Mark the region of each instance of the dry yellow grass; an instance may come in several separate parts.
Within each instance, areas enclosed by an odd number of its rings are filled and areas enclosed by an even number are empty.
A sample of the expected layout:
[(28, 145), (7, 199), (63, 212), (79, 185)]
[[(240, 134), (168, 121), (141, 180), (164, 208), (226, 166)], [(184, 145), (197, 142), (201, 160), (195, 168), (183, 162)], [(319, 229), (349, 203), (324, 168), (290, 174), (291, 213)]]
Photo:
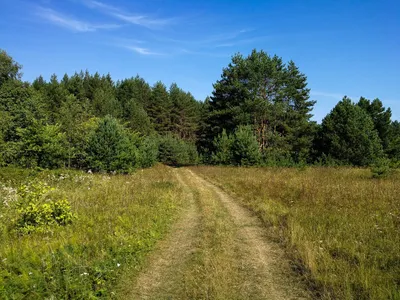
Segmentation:
[(195, 167), (193, 171), (216, 183), (235, 196), (244, 205), (256, 213), (273, 234), (277, 238), (286, 246), (294, 261), (306, 269), (304, 275), (309, 277), (323, 298), (358, 299), (400, 299), (400, 175), (396, 173), (385, 179), (372, 179), (370, 171), (366, 169), (344, 168), (307, 168), (303, 169), (265, 168), (203, 167)]
[(228, 195), (219, 188), (185, 168), (173, 170), (185, 192), (184, 199), (188, 204), (180, 219), (173, 227), (166, 239), (159, 243), (157, 249), (149, 258), (147, 265), (137, 278), (122, 282), (124, 289), (120, 295), (121, 299), (252, 299), (308, 299), (308, 294), (291, 271), (283, 251), (275, 244), (264, 237), (265, 230), (259, 219), (238, 204)]

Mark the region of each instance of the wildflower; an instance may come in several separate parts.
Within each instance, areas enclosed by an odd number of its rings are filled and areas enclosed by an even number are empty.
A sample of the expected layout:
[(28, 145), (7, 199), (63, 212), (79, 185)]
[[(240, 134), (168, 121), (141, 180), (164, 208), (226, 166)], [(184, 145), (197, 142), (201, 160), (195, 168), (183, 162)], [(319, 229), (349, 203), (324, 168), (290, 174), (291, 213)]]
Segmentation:
[(89, 275), (89, 273), (85, 272), (79, 275), (81, 276), (85, 276)]
[(119, 263), (117, 263), (117, 267), (120, 267), (121, 264)]

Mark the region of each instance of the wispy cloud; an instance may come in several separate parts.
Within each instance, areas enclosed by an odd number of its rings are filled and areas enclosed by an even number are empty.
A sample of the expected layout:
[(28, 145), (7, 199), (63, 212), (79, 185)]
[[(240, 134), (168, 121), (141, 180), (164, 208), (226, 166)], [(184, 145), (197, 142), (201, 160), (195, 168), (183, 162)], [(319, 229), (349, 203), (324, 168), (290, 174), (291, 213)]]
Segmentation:
[(177, 49), (174, 54), (180, 54), (197, 55), (213, 57), (229, 57), (230, 55), (222, 53), (209, 52), (203, 51), (196, 51), (185, 49)]
[(42, 18), (58, 26), (77, 32), (92, 32), (103, 29), (114, 29), (120, 27), (120, 25), (114, 24), (94, 24), (76, 19), (72, 17), (66, 16), (52, 9), (39, 7), (37, 10), (36, 14)]
[(127, 45), (123, 45), (120, 47), (122, 47), (129, 50), (133, 51), (139, 54), (149, 56), (147, 55), (157, 56), (164, 55), (163, 53), (155, 52), (147, 48), (135, 46)]
[[(315, 91), (311, 91), (310, 94), (312, 96), (319, 96), (333, 98), (337, 100), (342, 100), (345, 95), (346, 94), (334, 93), (327, 92)], [(350, 96), (349, 98), (351, 98)]]
[(127, 23), (128, 23), (145, 27), (153, 29), (160, 28), (171, 23), (172, 23), (173, 19), (165, 19), (153, 17), (147, 15), (141, 14), (136, 14), (126, 11), (121, 8), (104, 3), (99, 1), (91, 0), (84, 0), (84, 2), (87, 6), (91, 8), (100, 10), (102, 12)]
[(248, 33), (254, 31), (253, 29), (243, 29), (239, 30), (221, 33), (208, 36), (199, 37), (195, 38), (191, 37), (186, 39), (177, 39), (160, 36), (153, 35), (153, 38), (159, 42), (172, 44), (177, 44), (185, 48), (205, 49), (224, 48), (228, 48), (240, 45), (249, 44), (259, 41), (265, 40), (270, 38), (270, 36), (263, 35), (259, 36), (248, 36), (247, 32)]

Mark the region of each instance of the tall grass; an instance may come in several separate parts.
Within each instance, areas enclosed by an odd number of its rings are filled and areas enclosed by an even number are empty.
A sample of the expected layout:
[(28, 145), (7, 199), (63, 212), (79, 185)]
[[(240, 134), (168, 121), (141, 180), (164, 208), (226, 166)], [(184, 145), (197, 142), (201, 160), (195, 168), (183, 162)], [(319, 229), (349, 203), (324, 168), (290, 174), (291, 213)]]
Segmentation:
[(369, 169), (341, 168), (307, 168), (303, 169), (265, 168), (200, 167), (192, 169), (218, 184), (233, 194), (247, 207), (256, 213), (271, 230), (286, 246), (294, 261), (298, 263), (316, 286), (322, 297), (329, 299), (400, 299), (400, 173), (395, 173), (384, 179), (373, 179)]
[[(0, 299), (91, 299), (99, 297), (108, 298), (115, 298), (115, 283), (124, 272), (135, 273), (140, 269), (146, 255), (169, 228), (179, 208), (182, 191), (171, 172), (170, 168), (159, 166), (155, 168), (137, 172), (136, 174), (111, 176), (98, 174), (94, 175), (76, 171), (46, 171), (26, 177), (26, 172), (9, 169), (0, 169), (1, 186), (0, 191)], [(72, 210), (77, 216), (72, 225), (64, 227), (56, 227), (47, 232), (21, 235), (11, 230), (11, 225), (4, 202), (7, 197), (12, 201), (13, 189), (25, 179), (43, 181), (57, 188), (56, 192), (64, 196), (72, 204)]]

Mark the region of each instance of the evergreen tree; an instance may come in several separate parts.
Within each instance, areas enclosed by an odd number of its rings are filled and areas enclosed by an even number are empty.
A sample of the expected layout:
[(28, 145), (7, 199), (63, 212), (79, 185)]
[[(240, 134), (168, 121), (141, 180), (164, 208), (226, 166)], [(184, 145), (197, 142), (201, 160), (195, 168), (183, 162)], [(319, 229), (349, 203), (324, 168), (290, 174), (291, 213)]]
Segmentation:
[(169, 94), (172, 103), (171, 120), (172, 126), (171, 131), (176, 135), (185, 140), (194, 141), (196, 140), (196, 132), (198, 127), (199, 117), (199, 104), (190, 93), (186, 93), (177, 86), (174, 82), (170, 87)]
[(151, 88), (149, 84), (142, 78), (138, 76), (134, 78), (126, 79), (122, 81), (117, 84), (116, 93), (118, 101), (120, 102), (123, 108), (124, 112), (123, 118), (129, 119), (132, 111), (130, 107), (130, 102), (133, 101), (138, 104), (141, 104), (142, 107), (146, 109), (149, 104), (151, 95)]
[(54, 74), (50, 77), (50, 82), (46, 86), (44, 97), (45, 106), (47, 111), (49, 120), (52, 124), (56, 124), (59, 120), (60, 115), (59, 110), (63, 102), (65, 102), (68, 93), (64, 86), (59, 83), (56, 75)]
[(247, 166), (256, 165), (260, 163), (261, 158), (261, 154), (257, 140), (257, 139), (252, 130), (251, 126), (239, 126), (236, 130), (234, 136), (234, 140), (232, 146), (233, 161), (237, 165)]
[(374, 99), (371, 103), (371, 101), (363, 97), (361, 97), (357, 105), (364, 109), (369, 115), (374, 123), (374, 127), (377, 131), (382, 144), (383, 149), (386, 150), (389, 146), (389, 134), (391, 122), (391, 108), (385, 109), (382, 103), (379, 99)]
[(118, 101), (117, 101), (111, 88), (108, 87), (103, 88), (99, 88), (94, 92), (92, 105), (94, 114), (100, 117), (104, 117), (108, 115), (115, 117), (119, 117), (121, 113), (121, 108)]
[(222, 133), (217, 137), (214, 140), (214, 147), (215, 151), (212, 155), (212, 162), (216, 164), (230, 165), (233, 161), (232, 147), (234, 140), (232, 136), (227, 134), (225, 129), (223, 129)]
[(95, 170), (118, 171), (128, 172), (134, 168), (138, 157), (137, 149), (134, 147), (134, 143), (131, 142), (131, 138), (123, 126), (114, 118), (110, 116), (106, 116), (105, 118), (101, 119), (96, 128), (89, 137), (87, 150), (89, 167)]
[(390, 159), (397, 163), (400, 163), (400, 123), (399, 121), (395, 121), (391, 123), (389, 130), (388, 138), (389, 142), (387, 150), (387, 153)]
[(253, 50), (251, 54), (245, 58), (239, 54), (234, 56), (231, 63), (223, 71), (221, 78), (214, 86), (213, 95), (210, 102), (210, 114), (209, 119), (211, 134), (215, 136), (224, 129), (231, 133), (240, 125), (251, 125), (256, 134), (261, 149), (273, 148), (280, 151), (290, 152), (294, 159), (303, 160), (307, 158), (312, 141), (312, 134), (310, 134), (310, 112), (315, 102), (309, 100), (309, 92), (305, 75), (301, 73), (292, 61), (285, 65), (279, 57), (275, 56), (271, 57), (264, 52)]
[(150, 102), (147, 108), (147, 112), (153, 124), (156, 131), (161, 134), (169, 133), (172, 127), (171, 122), (172, 103), (167, 90), (164, 84), (160, 82), (157, 82), (152, 89), (152, 93), (150, 98)]
[(374, 123), (368, 113), (359, 106), (352, 103), (349, 98), (344, 97), (323, 120), (322, 123), (320, 148), (324, 156), (329, 157), (343, 164), (350, 164), (362, 166), (371, 164), (383, 155), (382, 148), (378, 134), (374, 127)]

